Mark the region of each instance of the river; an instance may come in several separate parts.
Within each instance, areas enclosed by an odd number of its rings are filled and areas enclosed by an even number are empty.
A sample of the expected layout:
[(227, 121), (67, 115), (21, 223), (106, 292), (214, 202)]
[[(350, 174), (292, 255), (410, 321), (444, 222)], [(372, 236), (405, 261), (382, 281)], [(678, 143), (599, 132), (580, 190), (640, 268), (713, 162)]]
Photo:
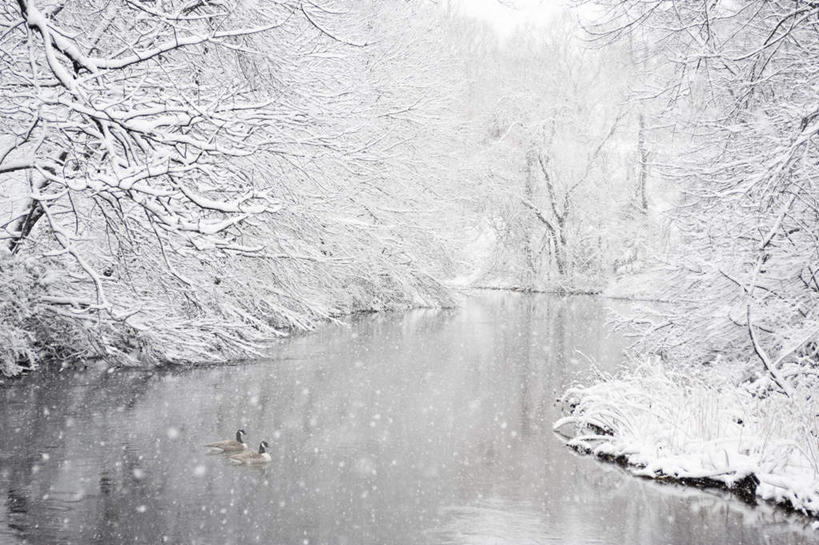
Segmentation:
[[(769, 544), (815, 544), (819, 536), (804, 520), (766, 506), (752, 507), (727, 494), (656, 483), (631, 477), (618, 467), (573, 454), (550, 430), (559, 413), (554, 401), (565, 387), (590, 375), (589, 357), (609, 371), (621, 362), (626, 341), (607, 326), (607, 306), (629, 306), (599, 298), (489, 293), (470, 298), (460, 309), (368, 315), (279, 342), (268, 359), (246, 364), (168, 372), (141, 370), (71, 373), (34, 377), (0, 388), (0, 543), (149, 544), (482, 544)], [(244, 427), (253, 446), (263, 439), (270, 441), (273, 461), (262, 468), (231, 465), (222, 455), (206, 454), (203, 443), (232, 437), (237, 427)]]

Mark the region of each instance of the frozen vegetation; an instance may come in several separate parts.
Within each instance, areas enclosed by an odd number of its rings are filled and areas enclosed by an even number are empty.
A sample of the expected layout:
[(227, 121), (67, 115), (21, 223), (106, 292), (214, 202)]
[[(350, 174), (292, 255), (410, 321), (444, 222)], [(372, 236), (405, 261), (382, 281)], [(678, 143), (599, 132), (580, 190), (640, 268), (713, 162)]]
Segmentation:
[(357, 310), (450, 304), (451, 298), (438, 280), (450, 267), (436, 226), (453, 189), (440, 183), (448, 100), (435, 86), (446, 85), (446, 59), (430, 65), (423, 54), (444, 39), (425, 18), (430, 7), (349, 3), (331, 11), (299, 2), (176, 2), (172, 3), (22, 0), (0, 6), (0, 105), (0, 195), (3, 205), (0, 258), (0, 370), (10, 376), (53, 360), (78, 363), (101, 358), (114, 366), (223, 360), (258, 355), (264, 341)]
[(819, 450), (816, 439), (819, 429), (819, 401), (815, 397), (819, 380), (805, 381), (794, 388), (793, 397), (766, 394), (760, 384), (737, 386), (737, 377), (713, 372), (698, 376), (669, 370), (657, 362), (647, 362), (624, 376), (601, 376), (597, 385), (571, 389), (563, 396), (564, 410), (568, 414), (553, 425), (559, 433), (568, 430), (567, 444), (575, 449), (626, 465), (635, 475), (708, 487), (726, 487), (749, 501), (760, 499), (779, 503), (806, 514), (819, 515)]
[(745, 495), (774, 501), (814, 516), (819, 514), (819, 313), (819, 238), (819, 177), (819, 59), (818, 6), (815, 2), (669, 3), (660, 1), (600, 0), (589, 27), (591, 34), (606, 41), (626, 38), (645, 61), (644, 93), (654, 105), (649, 124), (659, 139), (652, 143), (656, 173), (677, 186), (680, 195), (670, 215), (672, 243), (649, 278), (637, 287), (640, 293), (666, 302), (627, 321), (637, 340), (634, 350), (641, 365), (568, 391), (564, 399), (566, 417), (557, 423), (573, 447), (627, 463), (640, 475), (725, 485)]
[(271, 1), (14, 0), (0, 4), (0, 371), (6, 377), (50, 366), (146, 366), (226, 361), (263, 355), (270, 340), (357, 312), (456, 305), (461, 287), (604, 294), (663, 302), (621, 322), (636, 340), (631, 356), (640, 364), (567, 391), (564, 418), (556, 424), (574, 448), (624, 461), (639, 475), (715, 483), (816, 515), (819, 498), (819, 382), (819, 5), (815, 1), (669, 2), (662, 0), (590, 0), (556, 14), (548, 27), (523, 26), (501, 40), (489, 24), (462, 14), (458, 2), (329, 0), (325, 2)]
[(266, 341), (352, 312), (454, 304), (452, 285), (599, 292), (612, 272), (627, 271), (647, 255), (653, 211), (648, 209), (645, 119), (628, 94), (635, 65), (626, 48), (592, 49), (577, 36), (577, 23), (571, 15), (560, 16), (549, 29), (522, 29), (502, 43), (489, 25), (432, 2), (331, 2), (332, 7), (288, 0), (273, 2), (171, 2), (18, 0), (0, 6), (0, 204), (3, 214), (0, 229), (0, 371), (10, 376), (54, 362), (69, 366), (98, 360), (114, 366), (223, 361), (262, 354)]

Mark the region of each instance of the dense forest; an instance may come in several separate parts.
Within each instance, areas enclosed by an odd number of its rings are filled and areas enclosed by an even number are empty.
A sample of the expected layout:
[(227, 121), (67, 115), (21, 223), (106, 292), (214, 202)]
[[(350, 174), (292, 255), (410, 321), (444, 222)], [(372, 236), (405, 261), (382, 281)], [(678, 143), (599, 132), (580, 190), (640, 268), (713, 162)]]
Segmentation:
[(158, 6), (145, 2), (36, 2), (26, 0), (2, 6), (3, 127), (0, 184), (4, 212), (1, 274), (3, 373), (13, 375), (52, 360), (72, 364), (101, 358), (115, 365), (224, 360), (261, 354), (265, 340), (358, 311), (454, 304), (453, 285), (600, 291), (615, 271), (630, 270), (647, 254), (652, 195), (647, 194), (646, 129), (641, 107), (631, 99), (628, 83), (636, 65), (627, 49), (594, 50), (576, 36), (576, 21), (567, 15), (544, 33), (521, 32), (502, 43), (488, 25), (441, 6), (425, 3), (340, 2), (332, 9), (300, 2), (178, 2)]
[(522, 25), (503, 37), (485, 20), (467, 16), (459, 2), (250, 0), (13, 0), (0, 4), (0, 370), (8, 378), (44, 368), (149, 366), (225, 362), (268, 355), (271, 341), (359, 312), (457, 306), (472, 288), (606, 296), (647, 301), (646, 308), (616, 321), (634, 340), (625, 372), (598, 376), (564, 395), (566, 417), (556, 424), (576, 449), (618, 459), (644, 475), (737, 486), (807, 513), (819, 513), (819, 229), (819, 3), (813, 0), (740, 1), (589, 0), (555, 13), (548, 26)]

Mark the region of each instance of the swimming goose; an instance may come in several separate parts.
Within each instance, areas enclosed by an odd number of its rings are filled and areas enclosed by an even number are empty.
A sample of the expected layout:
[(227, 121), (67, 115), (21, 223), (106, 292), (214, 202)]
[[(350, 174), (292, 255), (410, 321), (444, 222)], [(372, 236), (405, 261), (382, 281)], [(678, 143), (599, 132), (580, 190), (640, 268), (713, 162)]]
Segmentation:
[(265, 464), (271, 461), (271, 457), (267, 450), (270, 447), (266, 441), (262, 441), (259, 446), (258, 452), (249, 451), (234, 455), (230, 457), (231, 462), (239, 464), (254, 465)]
[(244, 441), (244, 437), (246, 432), (242, 429), (237, 430), (235, 440), (229, 440), (216, 442), (205, 445), (208, 448), (215, 452), (228, 453), (234, 453), (244, 451), (247, 447)]

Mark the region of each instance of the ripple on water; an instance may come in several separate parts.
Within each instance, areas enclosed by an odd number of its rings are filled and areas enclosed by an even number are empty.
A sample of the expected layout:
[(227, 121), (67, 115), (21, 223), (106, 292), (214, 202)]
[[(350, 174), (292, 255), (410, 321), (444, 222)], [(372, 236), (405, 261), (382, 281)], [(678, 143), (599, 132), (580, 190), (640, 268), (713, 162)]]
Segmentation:
[[(328, 326), (315, 333), (276, 343), (275, 358), (254, 364), (198, 369), (183, 373), (65, 373), (0, 389), (0, 543), (183, 543), (188, 544), (269, 543), (429, 545), (433, 544), (626, 543), (631, 545), (727, 543), (801, 545), (818, 541), (802, 521), (779, 512), (745, 506), (733, 498), (638, 480), (613, 467), (577, 456), (552, 435), (551, 422), (557, 417), (554, 400), (567, 385), (590, 374), (586, 354), (607, 371), (617, 366), (626, 340), (608, 331), (605, 299), (493, 294), (473, 299), (458, 311), (394, 313), (355, 318), (350, 326)], [(225, 456), (208, 454), (202, 444), (232, 435), (239, 426), (247, 430), (251, 445), (268, 439), (273, 460), (265, 467), (234, 466)]]

